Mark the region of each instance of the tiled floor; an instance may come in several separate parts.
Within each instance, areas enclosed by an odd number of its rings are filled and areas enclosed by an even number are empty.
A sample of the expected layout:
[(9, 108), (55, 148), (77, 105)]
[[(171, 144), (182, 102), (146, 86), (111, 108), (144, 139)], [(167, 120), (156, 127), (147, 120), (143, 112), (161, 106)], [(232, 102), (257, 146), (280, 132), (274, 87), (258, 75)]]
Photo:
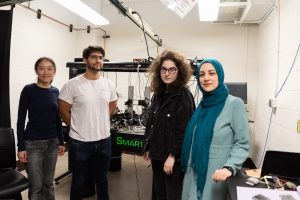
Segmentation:
[[(152, 178), (152, 172), (151, 167), (148, 167), (149, 163), (145, 162), (141, 156), (137, 156), (125, 154), (122, 154), (122, 170), (114, 172), (109, 172), (109, 188), (110, 200), (151, 200)], [(70, 187), (71, 179), (71, 175), (70, 175), (60, 180), (58, 185), (55, 185), (55, 190), (56, 200), (69, 200)], [(67, 170), (67, 155), (62, 156), (64, 157), (59, 157), (57, 164), (56, 171), (56, 177), (63, 173)], [(27, 190), (22, 193), (23, 200), (28, 200), (27, 194)], [(95, 200), (95, 197), (91, 197), (86, 200)]]

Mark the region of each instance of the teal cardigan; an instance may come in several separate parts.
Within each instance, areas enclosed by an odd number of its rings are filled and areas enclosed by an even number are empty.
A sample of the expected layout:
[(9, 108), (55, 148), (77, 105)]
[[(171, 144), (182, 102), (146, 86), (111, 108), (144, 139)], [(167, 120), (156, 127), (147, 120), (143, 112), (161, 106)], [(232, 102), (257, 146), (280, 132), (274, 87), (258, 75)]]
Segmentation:
[[(223, 168), (223, 166), (229, 166), (233, 168), (235, 174), (241, 167), (246, 158), (248, 157), (250, 145), (248, 119), (245, 106), (241, 99), (230, 95), (227, 98), (223, 109), (216, 121), (214, 129), (214, 133), (210, 147), (208, 167), (207, 175), (202, 198), (204, 200), (226, 200), (226, 182), (214, 182), (212, 179), (212, 175), (215, 170)], [(195, 174), (190, 167), (188, 168), (185, 174), (182, 198), (182, 200), (194, 200), (199, 199), (199, 194), (197, 194)]]

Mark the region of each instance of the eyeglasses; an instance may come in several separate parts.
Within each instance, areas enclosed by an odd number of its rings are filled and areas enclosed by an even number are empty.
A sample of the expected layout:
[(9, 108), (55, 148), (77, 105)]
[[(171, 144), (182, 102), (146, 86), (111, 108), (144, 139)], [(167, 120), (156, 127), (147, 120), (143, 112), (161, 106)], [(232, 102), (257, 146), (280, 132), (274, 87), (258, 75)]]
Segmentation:
[(102, 60), (105, 58), (103, 56), (91, 55), (88, 57), (94, 60), (99, 60), (97, 59)]
[(160, 70), (161, 74), (166, 74), (168, 72), (170, 75), (174, 75), (176, 73), (177, 69), (176, 67), (172, 67), (167, 69), (168, 68), (163, 67), (162, 66)]

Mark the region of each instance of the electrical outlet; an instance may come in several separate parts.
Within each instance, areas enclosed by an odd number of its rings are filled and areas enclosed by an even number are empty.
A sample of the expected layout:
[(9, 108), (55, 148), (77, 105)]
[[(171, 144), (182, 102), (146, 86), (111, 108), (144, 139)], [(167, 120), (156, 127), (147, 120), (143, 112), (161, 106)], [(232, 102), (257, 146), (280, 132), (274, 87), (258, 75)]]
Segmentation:
[(276, 99), (269, 99), (269, 107), (274, 108), (278, 107), (277, 106), (277, 102)]

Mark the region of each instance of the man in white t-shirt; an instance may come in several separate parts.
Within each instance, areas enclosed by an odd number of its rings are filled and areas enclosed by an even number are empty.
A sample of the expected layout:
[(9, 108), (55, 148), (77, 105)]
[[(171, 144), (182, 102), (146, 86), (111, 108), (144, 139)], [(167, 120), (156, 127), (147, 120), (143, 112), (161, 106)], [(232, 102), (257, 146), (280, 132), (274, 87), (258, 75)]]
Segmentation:
[(83, 50), (83, 59), (86, 64), (86, 72), (68, 81), (63, 87), (59, 96), (59, 109), (60, 115), (63, 120), (70, 128), (69, 155), (72, 168), (72, 180), (70, 200), (81, 200), (83, 197), (83, 190), (88, 181), (88, 174), (92, 171), (94, 179), (96, 183), (97, 197), (98, 200), (109, 200), (108, 189), (108, 184), (107, 175), (109, 167), (111, 152), (110, 121), (110, 117), (115, 109), (117, 97), (114, 84), (109, 80), (99, 75), (103, 65), (105, 53), (103, 47), (94, 46), (90, 46)]

